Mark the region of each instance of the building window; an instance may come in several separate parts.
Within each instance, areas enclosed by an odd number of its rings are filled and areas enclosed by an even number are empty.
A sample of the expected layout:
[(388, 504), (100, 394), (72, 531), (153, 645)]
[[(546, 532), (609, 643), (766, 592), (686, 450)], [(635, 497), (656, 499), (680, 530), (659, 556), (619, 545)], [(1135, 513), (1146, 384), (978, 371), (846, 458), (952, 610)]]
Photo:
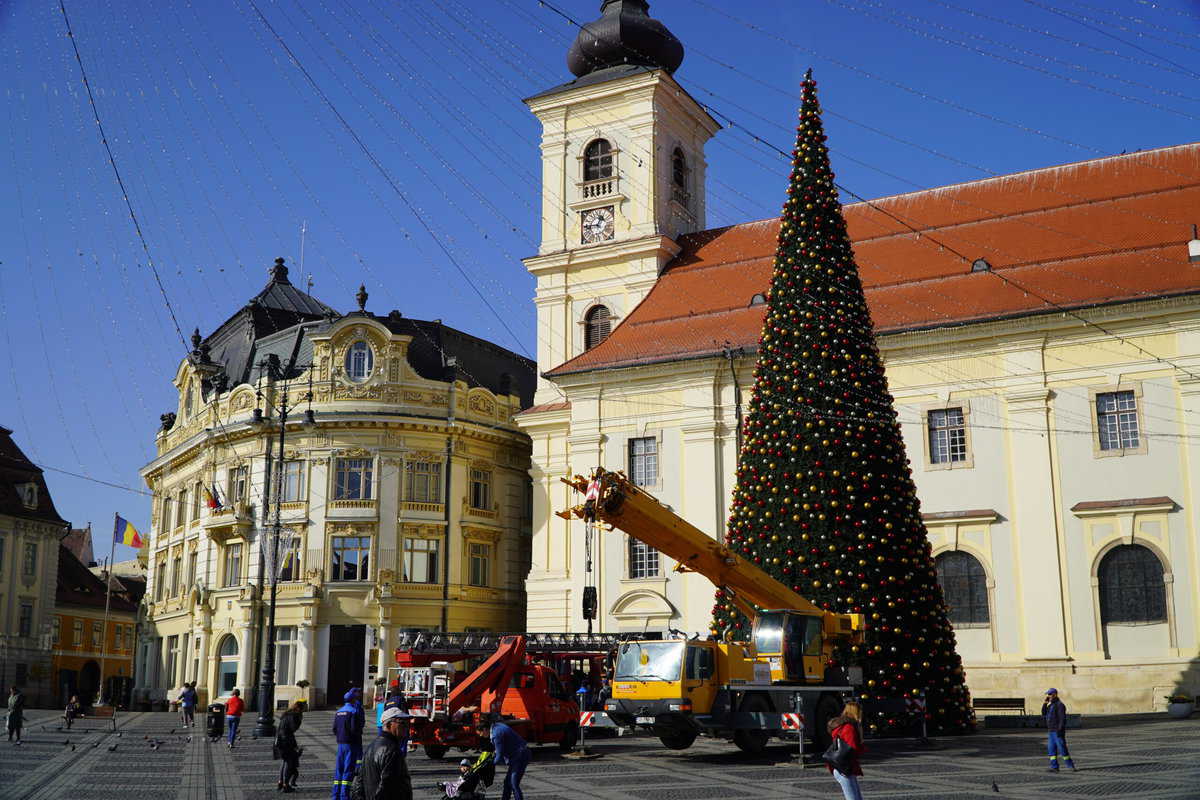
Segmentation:
[(187, 521), (186, 517), (188, 508), (188, 492), (185, 487), (179, 493), (176, 505), (176, 512), (175, 527), (181, 527), (185, 525)]
[(193, 384), (189, 381), (187, 386), (185, 395), (184, 412), (185, 419), (192, 417), (194, 406), (194, 391)]
[(174, 686), (176, 682), (177, 671), (179, 664), (179, 635), (167, 636), (167, 653), (165, 677), (165, 685), (169, 687)]
[(611, 178), (614, 173), (613, 153), (611, 145), (606, 139), (596, 139), (586, 146), (584, 156), (584, 181), (590, 181)]
[(371, 538), (366, 536), (360, 537), (333, 537), (331, 541), (332, 560), (331, 567), (331, 581), (350, 581), (367, 580), (369, 575), (369, 561)]
[(229, 470), (228, 475), (228, 484), (227, 499), (233, 504), (245, 502), (248, 496), (248, 467), (244, 465)]
[(218, 689), (220, 695), (227, 696), (237, 687), (239, 650), (236, 638), (232, 635), (226, 635), (221, 641), (219, 648)]
[(282, 470), (282, 502), (300, 502), (305, 499), (304, 494), (305, 482), (304, 477), (305, 461), (285, 461)]
[(177, 596), (181, 593), (183, 575), (182, 573), (183, 561), (182, 556), (176, 556), (173, 560), (172, 565), (171, 596)]
[(658, 464), (657, 437), (647, 437), (633, 438), (629, 440), (629, 476), (635, 485), (642, 486), (648, 486), (656, 483), (658, 475)]
[(295, 674), (297, 639), (297, 630), (295, 626), (281, 626), (276, 629), (276, 655), (275, 664), (276, 668), (275, 679), (275, 685), (291, 685), (295, 683)]
[(119, 624), (114, 626), (114, 650), (120, 650), (124, 649), (123, 638), (123, 626)]
[(52, 621), (52, 643), (56, 645), (60, 644), (60, 639), (61, 619), (56, 616)]
[(75, 620), (73, 624), (73, 645), (77, 647), (82, 646), (83, 642), (83, 623), (79, 620)]
[(985, 571), (979, 561), (971, 554), (961, 551), (953, 551), (937, 556), (936, 563), (937, 580), (942, 589), (944, 600), (949, 609), (948, 618), (953, 625), (989, 624), (990, 618)]
[(169, 531), (172, 526), (173, 502), (172, 498), (164, 494), (161, 507), (159, 522), (159, 526), (162, 531)]
[(200, 507), (202, 492), (202, 483), (196, 483), (192, 489), (191, 498), (191, 508), (190, 519), (194, 522), (199, 520), (201, 512)]
[(28, 542), (24, 544), (22, 568), (22, 575), (29, 577), (35, 576), (37, 572), (38, 554), (38, 546), (36, 542)]
[(584, 327), (584, 343), (585, 349), (592, 349), (606, 339), (611, 331), (611, 312), (605, 305), (598, 305), (591, 308), (585, 316)]
[(659, 574), (659, 552), (643, 542), (629, 536), (628, 541), (629, 571), (629, 578), (634, 579), (657, 578)]
[[(192, 650), (193, 656), (191, 678), (193, 682), (198, 680), (200, 671), (200, 660), (201, 638), (195, 637)], [(130, 639), (130, 648), (133, 644), (132, 639)]]
[(472, 542), (469, 545), (469, 584), (473, 586), (484, 587), (489, 585), (489, 574), (491, 555), (491, 544)]
[(161, 601), (166, 595), (166, 563), (164, 559), (157, 563), (155, 570), (155, 599)]
[(688, 181), (688, 169), (685, 155), (680, 148), (676, 148), (673, 153), (672, 160), (672, 199), (686, 208), (689, 204)]
[(373, 468), (373, 459), (337, 459), (334, 500), (364, 500), (372, 498)]
[(188, 559), (187, 582), (185, 586), (185, 591), (196, 584), (197, 575), (198, 555), (195, 551), (189, 554)]
[(300, 536), (292, 536), (280, 543), (280, 563), (278, 581), (283, 582), (300, 580)]
[(227, 588), (241, 584), (243, 543), (231, 543), (225, 547), (225, 559), (223, 579), (222, 585)]
[(18, 637), (31, 637), (33, 628), (33, 620), (34, 608), (32, 603), (22, 602), (19, 607), (18, 628)]
[(1139, 448), (1140, 442), (1136, 396), (1134, 391), (1121, 391), (1096, 394), (1097, 424), (1100, 450), (1105, 451)]
[(963, 409), (959, 408), (936, 409), (928, 412), (928, 428), (930, 461), (934, 464), (946, 464), (967, 461), (967, 446), (965, 420)]
[(92, 645), (93, 649), (97, 650), (101, 647), (102, 639), (102, 622), (93, 621), (92, 626)]
[(441, 502), (442, 473), (442, 464), (438, 462), (416, 461), (406, 463), (406, 499), (410, 502), (435, 503)]
[(472, 508), (482, 510), (491, 510), (492, 480), (492, 471), (480, 469), (471, 469), (470, 500)]
[(353, 343), (348, 349), (345, 359), (345, 372), (348, 378), (355, 382), (364, 382), (372, 375), (374, 356), (368, 343), (362, 340)]
[(440, 542), (432, 539), (409, 538), (404, 540), (403, 580), (407, 582), (422, 583), (438, 583), (438, 570)]
[(1098, 578), (1101, 619), (1103, 623), (1149, 624), (1167, 622), (1165, 583), (1163, 579), (1164, 569), (1157, 556), (1147, 548), (1139, 545), (1121, 545), (1109, 551), (1099, 565)]

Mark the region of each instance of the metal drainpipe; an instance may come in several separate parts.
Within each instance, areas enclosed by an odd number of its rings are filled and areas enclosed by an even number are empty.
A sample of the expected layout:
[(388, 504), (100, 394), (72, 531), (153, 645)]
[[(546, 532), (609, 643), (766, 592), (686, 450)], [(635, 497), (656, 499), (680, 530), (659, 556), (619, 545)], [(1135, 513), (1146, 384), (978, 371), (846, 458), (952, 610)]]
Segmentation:
[(450, 386), (448, 396), (445, 485), (444, 498), (445, 546), (442, 568), (442, 594), (441, 629), (444, 633), (448, 628), (451, 533), (452, 466), (453, 448), (453, 428), (455, 420), (457, 369), (457, 359), (449, 357), (446, 362), (450, 372)]

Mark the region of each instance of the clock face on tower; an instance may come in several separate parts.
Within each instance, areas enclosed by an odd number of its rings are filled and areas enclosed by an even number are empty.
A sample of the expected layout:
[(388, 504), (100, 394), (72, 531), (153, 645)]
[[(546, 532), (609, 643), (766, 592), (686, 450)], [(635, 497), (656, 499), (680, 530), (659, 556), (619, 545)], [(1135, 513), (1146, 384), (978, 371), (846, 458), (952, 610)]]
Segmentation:
[(581, 233), (582, 242), (586, 244), (610, 240), (614, 237), (614, 211), (612, 205), (588, 210), (581, 213)]

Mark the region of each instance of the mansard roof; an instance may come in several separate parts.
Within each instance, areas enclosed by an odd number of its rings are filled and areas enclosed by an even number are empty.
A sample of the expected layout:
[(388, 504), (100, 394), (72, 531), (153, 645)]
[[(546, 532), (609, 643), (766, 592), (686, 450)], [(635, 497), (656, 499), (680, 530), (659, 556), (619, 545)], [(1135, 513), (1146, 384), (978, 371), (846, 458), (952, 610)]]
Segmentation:
[[(877, 334), (959, 326), (986, 321), (1200, 292), (1200, 266), (1189, 263), (1187, 245), (1200, 199), (1200, 142), (1030, 171), (847, 205), (844, 211)], [(601, 344), (546, 372), (548, 376), (715, 356), (727, 348), (756, 350), (766, 305), (753, 300), (769, 289), (779, 228), (778, 218), (698, 232), (680, 237), (681, 252), (666, 267), (653, 288)]]
[[(13, 439), (11, 430), (0, 426), (0, 515), (5, 515), (56, 523), (66, 523), (58, 514), (43, 476), (43, 471), (27, 457)], [(26, 505), (25, 497), (19, 487), (32, 483), (36, 488), (36, 503), (31, 507)]]

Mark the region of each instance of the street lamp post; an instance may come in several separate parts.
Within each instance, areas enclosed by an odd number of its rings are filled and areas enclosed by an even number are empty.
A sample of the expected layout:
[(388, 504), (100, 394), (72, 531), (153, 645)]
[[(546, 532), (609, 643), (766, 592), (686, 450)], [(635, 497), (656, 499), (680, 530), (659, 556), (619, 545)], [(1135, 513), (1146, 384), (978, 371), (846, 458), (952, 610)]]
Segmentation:
[[(279, 429), (278, 463), (274, 476), (275, 489), (274, 504), (274, 519), (272, 529), (271, 552), (269, 575), (270, 587), (266, 650), (266, 656), (261, 674), (259, 697), (259, 716), (256, 723), (255, 735), (259, 737), (272, 737), (276, 734), (274, 714), (276, 617), (279, 548), (283, 491), (284, 445), (289, 406), (288, 389), (284, 388), (278, 409)], [(312, 413), (310, 408), (305, 415), (307, 423), (312, 421)], [(312, 394), (311, 390), (302, 398), (311, 402)]]

